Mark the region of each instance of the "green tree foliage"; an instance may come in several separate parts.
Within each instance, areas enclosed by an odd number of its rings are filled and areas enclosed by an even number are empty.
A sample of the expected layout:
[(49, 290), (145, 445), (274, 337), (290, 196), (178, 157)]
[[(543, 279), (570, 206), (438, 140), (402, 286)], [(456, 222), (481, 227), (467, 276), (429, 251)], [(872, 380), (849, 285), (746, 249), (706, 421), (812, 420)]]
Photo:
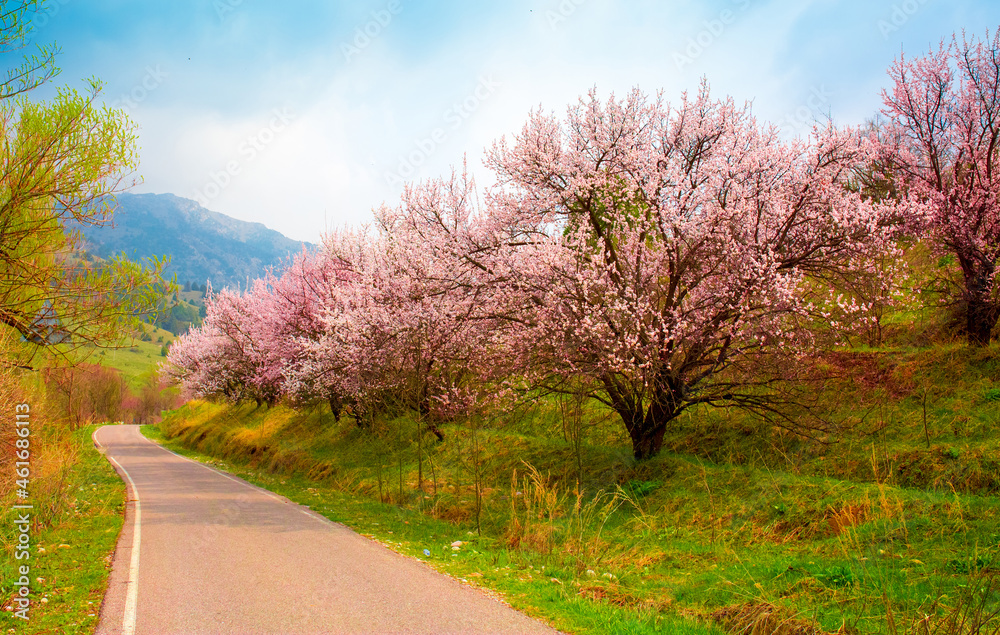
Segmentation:
[(161, 303), (156, 318), (152, 323), (157, 327), (178, 335), (185, 333), (192, 326), (201, 326), (204, 308), (185, 301), (168, 302)]
[[(95, 105), (102, 83), (89, 79), (85, 93), (63, 87), (50, 102), (31, 102), (25, 94), (53, 76), (55, 46), (41, 49), (38, 55), (26, 57), (23, 66), (10, 71), (0, 87), (0, 323), (31, 344), (21, 360), (8, 362), (26, 366), (42, 350), (67, 359), (79, 347), (120, 344), (137, 327), (143, 315), (154, 311), (165, 289), (160, 276), (164, 262), (155, 258), (139, 264), (120, 257), (93, 263), (79, 254), (80, 234), (66, 229), (71, 221), (81, 225), (109, 224), (114, 210), (114, 194), (135, 183), (132, 177), (138, 161), (135, 126), (123, 111)], [(9, 50), (22, 45), (28, 33), (27, 14), (42, 8), (39, 2), (24, 2), (11, 9), (11, 3), (0, 4), (0, 46)]]

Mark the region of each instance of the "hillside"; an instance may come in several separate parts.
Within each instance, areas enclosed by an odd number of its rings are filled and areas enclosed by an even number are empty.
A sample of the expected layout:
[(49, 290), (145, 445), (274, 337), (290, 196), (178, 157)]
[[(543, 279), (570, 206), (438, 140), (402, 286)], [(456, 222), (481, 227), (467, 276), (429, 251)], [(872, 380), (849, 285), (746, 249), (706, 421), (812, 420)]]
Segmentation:
[(839, 368), (819, 397), (830, 418), (842, 422), (838, 436), (817, 440), (794, 434), (746, 413), (702, 407), (676, 423), (665, 439), (666, 451), (646, 462), (635, 462), (620, 424), (597, 404), (574, 405), (557, 397), (540, 397), (492, 419), (442, 421), (443, 442), (420, 432), (424, 424), (409, 414), (379, 418), (364, 430), (348, 416), (336, 421), (324, 403), (303, 409), (194, 401), (166, 415), (158, 431), (178, 451), (187, 451), (451, 574), (500, 593), (514, 605), (572, 633), (763, 633), (783, 635), (996, 633), (1000, 601), (997, 590), (1000, 483), (995, 430), (1000, 412), (1000, 367), (995, 348), (975, 349), (954, 342), (924, 347), (840, 351), (815, 362)]
[(193, 282), (203, 286), (207, 280), (217, 289), (227, 286), (245, 285), (247, 280), (261, 277), (268, 267), (279, 264), (290, 255), (312, 245), (290, 239), (262, 224), (242, 221), (204, 208), (194, 201), (169, 194), (125, 194), (117, 195), (118, 206), (113, 225), (104, 227), (81, 227), (89, 251), (98, 256), (105, 257), (124, 252), (129, 258), (138, 259), (151, 256), (170, 256), (170, 263), (165, 272), (166, 277), (176, 274), (178, 283)]

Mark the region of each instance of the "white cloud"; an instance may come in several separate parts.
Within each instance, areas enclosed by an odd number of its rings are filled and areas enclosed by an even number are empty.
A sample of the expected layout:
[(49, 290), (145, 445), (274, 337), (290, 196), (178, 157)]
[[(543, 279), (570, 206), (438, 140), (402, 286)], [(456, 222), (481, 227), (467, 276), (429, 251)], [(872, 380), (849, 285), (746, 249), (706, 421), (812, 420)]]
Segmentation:
[[(260, 69), (220, 67), (223, 90), (247, 82), (259, 82), (252, 105), (234, 103), (224, 109), (225, 95), (215, 95), (200, 108), (187, 102), (163, 100), (136, 110), (142, 128), (144, 191), (172, 192), (181, 196), (207, 198), (208, 207), (246, 220), (260, 221), (292, 237), (314, 241), (329, 227), (367, 221), (371, 208), (397, 199), (400, 187), (386, 181), (395, 173), (406, 177), (442, 175), (465, 154), (481, 185), (489, 180), (481, 164), (483, 150), (502, 135), (519, 132), (529, 110), (540, 105), (559, 114), (595, 84), (601, 95), (623, 94), (635, 85), (652, 94), (663, 88), (666, 100), (676, 102), (682, 90), (696, 90), (701, 77), (708, 76), (714, 95), (752, 101), (758, 118), (773, 121), (829, 112), (856, 124), (876, 107), (885, 63), (857, 66), (869, 49), (883, 55), (886, 44), (873, 26), (872, 10), (862, 2), (833, 21), (829, 2), (728, 0), (711, 5), (673, 2), (620, 3), (609, 0), (524, 0), (510, 4), (488, 20), (466, 16), (440, 39), (432, 40), (419, 30), (426, 21), (419, 6), (410, 4), (359, 53), (346, 61), (339, 46), (354, 28), (340, 27), (341, 38), (315, 43), (312, 54), (303, 60), (279, 59)], [(831, 45), (805, 46), (811, 33), (870, 39), (850, 43), (854, 64), (843, 71), (823, 57)], [(289, 107), (296, 117), (251, 157), (245, 152), (247, 141), (267, 130), (275, 108)], [(957, 27), (928, 12), (914, 16), (908, 29), (943, 33)], [(240, 170), (212, 197), (220, 175), (232, 160)], [(690, 63), (678, 64), (677, 53), (691, 57)], [(865, 19), (855, 23), (851, 11)]]

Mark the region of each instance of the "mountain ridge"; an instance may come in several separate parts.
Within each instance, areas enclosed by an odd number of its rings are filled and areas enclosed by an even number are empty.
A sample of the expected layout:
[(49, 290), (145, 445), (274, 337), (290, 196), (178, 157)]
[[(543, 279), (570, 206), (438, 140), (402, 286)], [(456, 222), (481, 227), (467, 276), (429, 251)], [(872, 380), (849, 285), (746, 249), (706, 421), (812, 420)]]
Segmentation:
[(243, 286), (250, 280), (263, 276), (270, 267), (280, 267), (290, 256), (316, 245), (291, 239), (259, 222), (242, 221), (205, 208), (195, 201), (167, 193), (159, 194), (145, 193), (141, 194), (123, 193), (115, 196), (117, 209), (111, 224), (103, 226), (76, 226), (84, 237), (84, 248), (95, 255), (105, 258), (123, 253), (132, 260), (156, 256), (167, 256), (171, 259), (163, 274), (167, 277), (176, 274), (178, 282), (210, 283), (216, 288)]

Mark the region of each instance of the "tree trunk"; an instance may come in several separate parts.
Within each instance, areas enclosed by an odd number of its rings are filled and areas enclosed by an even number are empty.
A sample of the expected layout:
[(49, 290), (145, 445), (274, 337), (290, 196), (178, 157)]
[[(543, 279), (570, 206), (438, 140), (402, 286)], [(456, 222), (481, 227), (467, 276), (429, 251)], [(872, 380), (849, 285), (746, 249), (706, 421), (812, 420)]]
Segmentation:
[(637, 408), (624, 405), (616, 409), (623, 421), (632, 441), (634, 458), (639, 461), (647, 460), (655, 456), (661, 450), (664, 436), (669, 422), (676, 417), (676, 413), (670, 417), (665, 410), (654, 406), (643, 412), (641, 406)]
[(666, 428), (666, 424), (660, 424), (648, 429), (644, 425), (641, 430), (629, 432), (633, 443), (633, 454), (635, 459), (639, 461), (650, 459), (660, 452)]
[(970, 298), (967, 305), (966, 314), (966, 322), (968, 341), (971, 346), (988, 346), (991, 340), (992, 331), (998, 320), (998, 308), (992, 301), (975, 298)]
[(993, 287), (995, 272), (995, 264), (984, 259), (960, 256), (959, 260), (965, 277), (966, 324), (968, 343), (973, 346), (988, 346), (991, 340), (992, 331), (1000, 316), (1000, 307), (993, 299)]
[(444, 441), (444, 436), (443, 432), (439, 429), (437, 425), (429, 421), (426, 425), (426, 429), (435, 435), (438, 441)]
[(356, 424), (359, 429), (366, 430), (368, 429), (368, 411), (360, 404), (354, 402), (352, 405), (352, 412)]
[[(652, 403), (645, 409), (642, 397), (632, 396), (619, 390), (609, 391), (614, 408), (622, 418), (633, 444), (633, 454), (636, 460), (643, 461), (651, 458), (658, 454), (662, 447), (664, 437), (668, 424), (682, 412), (683, 396), (686, 387), (678, 380), (668, 377), (663, 379), (661, 386), (651, 397)], [(605, 381), (606, 386), (613, 385), (613, 382)]]

